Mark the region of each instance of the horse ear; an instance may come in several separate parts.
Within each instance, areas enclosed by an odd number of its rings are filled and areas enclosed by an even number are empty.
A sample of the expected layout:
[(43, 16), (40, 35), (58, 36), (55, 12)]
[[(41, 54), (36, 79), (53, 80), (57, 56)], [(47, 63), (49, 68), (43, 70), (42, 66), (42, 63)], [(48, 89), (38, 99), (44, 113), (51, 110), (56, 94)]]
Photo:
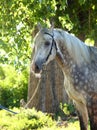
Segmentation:
[(53, 32), (54, 26), (54, 21), (49, 22), (51, 23), (50, 31)]
[(32, 37), (36, 37), (35, 36), (42, 28), (41, 24), (39, 22), (38, 24), (34, 26), (32, 33)]
[(52, 20), (50, 29), (53, 30), (54, 28), (54, 22)]
[(40, 31), (42, 28), (42, 26), (39, 22), (37, 25), (38, 30)]

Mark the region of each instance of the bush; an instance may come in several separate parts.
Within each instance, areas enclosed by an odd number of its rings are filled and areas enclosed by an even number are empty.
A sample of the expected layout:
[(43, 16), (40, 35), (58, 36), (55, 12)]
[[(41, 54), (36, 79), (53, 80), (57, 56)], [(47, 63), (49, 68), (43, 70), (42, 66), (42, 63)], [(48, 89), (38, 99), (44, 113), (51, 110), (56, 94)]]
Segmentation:
[(20, 103), (19, 104), (20, 100), (20, 99), (24, 98), (26, 101), (27, 96), (27, 92), (28, 80), (28, 71), (27, 69), (21, 72), (17, 72), (13, 66), (9, 65), (3, 65), (5, 64), (1, 65), (0, 66), (0, 103), (5, 106), (7, 107), (12, 106), (10, 107), (16, 106), (18, 107)]
[(49, 114), (43, 113), (40, 111), (37, 112), (34, 108), (32, 109), (26, 109), (26, 110), (22, 108), (20, 110), (15, 108), (14, 107), (13, 111), (20, 113), (15, 115), (11, 113), (7, 113), (9, 112), (3, 110), (1, 111), (0, 112), (0, 130), (66, 130), (64, 129), (72, 130), (70, 129), (74, 130), (78, 130), (79, 128), (79, 126), (78, 121), (72, 122), (64, 122), (60, 120), (58, 121), (57, 119), (57, 121), (51, 118), (51, 116)]
[(14, 111), (20, 112), (20, 114), (13, 115), (13, 114), (6, 112), (2, 110), (0, 113), (0, 129), (5, 130), (5, 129), (10, 130), (35, 130), (39, 128), (46, 127), (50, 127), (54, 125), (55, 123), (56, 122), (52, 121), (51, 117), (48, 116), (40, 111), (38, 112), (34, 109), (30, 110), (32, 109), (23, 110), (25, 109), (23, 109), (19, 111), (18, 109), (14, 109)]
[(63, 110), (64, 114), (68, 116), (69, 116), (75, 113), (75, 108), (73, 104), (65, 104), (67, 103), (64, 104), (60, 103), (60, 109)]

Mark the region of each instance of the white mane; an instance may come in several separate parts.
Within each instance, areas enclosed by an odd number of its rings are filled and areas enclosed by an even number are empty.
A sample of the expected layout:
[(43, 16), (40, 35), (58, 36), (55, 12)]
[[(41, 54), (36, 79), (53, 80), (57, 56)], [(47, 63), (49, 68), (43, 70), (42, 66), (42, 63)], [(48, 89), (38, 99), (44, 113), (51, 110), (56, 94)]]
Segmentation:
[(59, 38), (59, 34), (60, 35), (60, 39), (61, 39), (63, 43), (64, 41), (65, 47), (66, 45), (67, 50), (76, 63), (79, 64), (85, 62), (90, 62), (90, 56), (89, 47), (83, 42), (73, 35), (68, 33), (68, 32), (62, 30), (56, 29), (55, 28), (56, 32), (54, 32), (57, 38)]

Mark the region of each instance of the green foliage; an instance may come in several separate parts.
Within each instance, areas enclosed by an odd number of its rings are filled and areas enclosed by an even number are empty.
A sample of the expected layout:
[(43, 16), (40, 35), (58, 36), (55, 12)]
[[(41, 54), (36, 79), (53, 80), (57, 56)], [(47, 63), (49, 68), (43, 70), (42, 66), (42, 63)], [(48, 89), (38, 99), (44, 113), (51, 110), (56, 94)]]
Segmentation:
[[(2, 129), (3, 130), (3, 129), (12, 130), (30, 130), (35, 129), (35, 130), (42, 127), (47, 126), (45, 127), (50, 127), (56, 123), (53, 121), (52, 120), (50, 117), (45, 114), (43, 114), (43, 113), (39, 111), (40, 112), (35, 111), (35, 109), (30, 110), (29, 108), (29, 110), (25, 110), (21, 109), (21, 110), (17, 112), (21, 112), (19, 114), (15, 115), (9, 114), (11, 113), (3, 112), (5, 111), (0, 112), (0, 120), (1, 118), (0, 122), (0, 126)], [(14, 111), (17, 111), (15, 108)], [(2, 117), (3, 115), (3, 119)]]
[(40, 111), (37, 112), (35, 109), (31, 109), (33, 110), (29, 109), (25, 110), (21, 108), (20, 110), (15, 108), (14, 107), (13, 111), (17, 111), (19, 114), (14, 115), (5, 111), (4, 110), (0, 111), (0, 129), (5, 130), (5, 129), (8, 130), (63, 130), (72, 128), (72, 130), (78, 130), (79, 128), (78, 121), (74, 122), (75, 123), (70, 123), (66, 126), (69, 126), (65, 128), (65, 125), (61, 126), (63, 125), (59, 125), (59, 124), (64, 123), (64, 122), (52, 120), (52, 118), (48, 115), (45, 113), (43, 113)]
[(67, 103), (64, 104), (60, 103), (60, 107), (62, 111), (63, 109), (63, 111), (65, 114), (65, 115), (69, 116), (74, 113), (75, 113), (75, 109), (73, 104), (65, 104)]
[(26, 101), (27, 96), (27, 92), (28, 80), (28, 69), (25, 70), (21, 72), (17, 72), (14, 67), (10, 65), (6, 65), (2, 64), (1, 66), (0, 64), (0, 102), (3, 106), (4, 105), (8, 107), (9, 106), (13, 107), (14, 106), (19, 106), (20, 99), (24, 98)]
[(54, 21), (55, 25), (55, 27), (63, 28), (70, 31), (75, 34), (78, 35), (83, 34), (85, 37), (85, 39), (90, 37), (95, 40), (97, 39), (96, 35), (94, 34), (97, 34), (97, 14), (96, 16), (97, 8), (97, 4), (96, 0), (92, 1), (80, 0), (74, 2), (70, 0), (63, 0), (59, 1), (53, 0), (52, 1), (48, 0), (17, 0), (9, 0), (11, 1), (5, 0), (1, 0), (0, 2), (0, 50), (1, 57), (0, 58), (0, 62), (1, 62), (14, 65), (17, 69), (25, 69), (29, 63), (29, 59), (31, 56), (31, 46), (30, 48), (31, 40), (31, 33), (35, 26), (38, 22), (42, 23), (42, 25), (46, 26), (50, 26), (50, 21)]

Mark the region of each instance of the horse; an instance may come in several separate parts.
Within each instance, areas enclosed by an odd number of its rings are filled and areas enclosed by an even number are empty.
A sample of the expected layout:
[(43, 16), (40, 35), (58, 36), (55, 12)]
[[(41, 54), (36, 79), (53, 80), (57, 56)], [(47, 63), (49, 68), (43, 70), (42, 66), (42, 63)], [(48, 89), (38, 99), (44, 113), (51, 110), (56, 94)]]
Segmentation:
[(96, 47), (88, 46), (74, 35), (69, 33), (68, 32), (61, 29), (52, 28), (41, 28), (34, 38), (34, 53), (33, 58), (31, 62), (31, 68), (34, 73), (40, 77), (41, 75), (42, 70), (43, 66), (47, 66), (49, 62), (55, 59), (58, 63), (62, 70), (64, 75), (64, 86), (67, 93), (70, 99), (74, 102), (76, 109), (77, 110), (80, 124), (80, 130), (87, 130), (89, 122), (90, 122), (90, 129), (93, 130), (97, 130), (97, 49)]

